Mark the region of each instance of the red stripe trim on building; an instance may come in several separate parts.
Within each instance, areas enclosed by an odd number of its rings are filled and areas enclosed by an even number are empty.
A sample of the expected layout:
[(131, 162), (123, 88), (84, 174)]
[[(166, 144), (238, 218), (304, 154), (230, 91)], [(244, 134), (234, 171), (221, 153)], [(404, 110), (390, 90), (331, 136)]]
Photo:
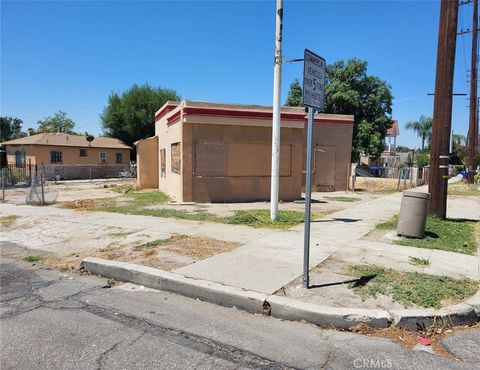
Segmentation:
[(354, 120), (336, 119), (332, 120), (332, 119), (319, 118), (315, 118), (314, 121), (315, 123), (324, 124), (334, 125), (339, 124), (347, 124), (352, 125), (354, 124)]
[[(272, 112), (246, 111), (242, 110), (220, 109), (200, 108), (196, 108), (184, 107), (184, 115), (210, 116), (231, 117), (239, 118), (268, 119), (272, 119)], [(281, 118), (289, 120), (293, 120), (304, 121), (306, 117), (302, 114), (292, 113), (282, 113)]]
[(173, 104), (169, 104), (165, 106), (155, 115), (155, 121), (159, 120), (162, 117), (169, 112), (176, 108), (179, 105)]
[(175, 122), (180, 119), (182, 111), (180, 110), (179, 109), (176, 113), (169, 117), (167, 117), (167, 125), (173, 124)]
[[(267, 119), (271, 120), (273, 115), (271, 112), (248, 111), (240, 110), (221, 109), (201, 108), (186, 107), (183, 109), (184, 115), (207, 116), (229, 118), (254, 119)], [(307, 118), (305, 114), (293, 113), (281, 113), (281, 119), (291, 121), (306, 122)], [(315, 118), (314, 122), (322, 124), (349, 124), (353, 125), (353, 120), (337, 119)]]

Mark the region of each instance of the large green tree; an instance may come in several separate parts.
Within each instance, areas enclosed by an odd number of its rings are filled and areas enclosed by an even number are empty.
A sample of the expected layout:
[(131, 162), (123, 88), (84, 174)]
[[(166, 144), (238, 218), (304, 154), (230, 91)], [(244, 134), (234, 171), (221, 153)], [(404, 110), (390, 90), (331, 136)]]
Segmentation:
[(379, 157), (384, 148), (383, 142), (387, 131), (391, 124), (392, 102), (393, 98), (390, 85), (378, 77), (367, 74), (367, 62), (359, 59), (351, 59), (346, 62), (341, 60), (327, 66), (327, 78), (325, 90), (325, 112), (335, 114), (349, 114), (354, 115), (354, 121), (352, 151), (352, 160), (358, 160), (361, 153), (375, 157)]
[(293, 107), (302, 106), (303, 104), (303, 95), (302, 88), (300, 84), (298, 79), (295, 79), (291, 84), (287, 99), (285, 103), (285, 106)]
[[(351, 59), (346, 62), (340, 60), (326, 67), (327, 76), (325, 88), (325, 113), (354, 115), (354, 122), (352, 152), (352, 160), (357, 161), (361, 153), (379, 157), (384, 148), (383, 142), (387, 129), (391, 126), (392, 99), (391, 86), (376, 76), (367, 75), (367, 62), (357, 59)], [(296, 79), (291, 85), (288, 97), (285, 106), (302, 106), (302, 88)]]
[(22, 126), (23, 122), (21, 119), (14, 117), (0, 117), (0, 142), (2, 142), (19, 138), (27, 136), (27, 134), (22, 131)]
[(425, 148), (425, 141), (429, 141), (427, 142), (430, 143), (433, 120), (431, 117), (427, 117), (423, 115), (421, 115), (418, 121), (411, 121), (406, 124), (406, 128), (414, 131), (421, 139), (421, 146), (422, 152)]
[(180, 97), (174, 90), (162, 88), (154, 88), (148, 85), (139, 86), (134, 85), (129, 89), (121, 94), (113, 93), (108, 97), (108, 104), (101, 115), (101, 121), (104, 133), (106, 136), (118, 138), (130, 146), (137, 140), (153, 136), (155, 132), (155, 125), (154, 116), (156, 111), (160, 108), (168, 101), (179, 101)]
[(39, 124), (38, 131), (40, 133), (57, 133), (62, 132), (60, 133), (77, 134), (73, 130), (75, 126), (75, 122), (71, 118), (67, 117), (67, 114), (63, 111), (59, 111), (54, 113), (53, 117), (46, 117), (43, 119), (38, 121), (38, 126)]

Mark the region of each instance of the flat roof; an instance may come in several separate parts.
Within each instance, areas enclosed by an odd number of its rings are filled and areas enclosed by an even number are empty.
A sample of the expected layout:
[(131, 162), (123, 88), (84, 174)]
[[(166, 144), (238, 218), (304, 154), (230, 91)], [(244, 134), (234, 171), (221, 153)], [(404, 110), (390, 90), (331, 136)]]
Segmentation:
[[(221, 117), (266, 120), (272, 120), (273, 110), (271, 106), (267, 106), (247, 104), (215, 103), (202, 101), (185, 100), (180, 103), (176, 102), (166, 102), (163, 107), (157, 111), (155, 118), (156, 122), (165, 116), (168, 124), (175, 122), (183, 115)], [(349, 115), (331, 114), (317, 113), (315, 116), (315, 123), (346, 124), (354, 124), (354, 115)], [(282, 121), (290, 121), (305, 122), (307, 118), (306, 108), (302, 107), (281, 107), (281, 117)]]

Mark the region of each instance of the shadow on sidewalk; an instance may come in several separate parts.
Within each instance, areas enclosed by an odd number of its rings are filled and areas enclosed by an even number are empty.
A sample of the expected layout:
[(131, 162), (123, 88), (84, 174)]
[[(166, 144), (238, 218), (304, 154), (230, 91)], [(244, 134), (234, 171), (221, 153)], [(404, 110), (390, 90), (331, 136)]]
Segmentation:
[(352, 288), (365, 286), (369, 281), (376, 277), (376, 273), (371, 275), (363, 276), (357, 279), (348, 280), (344, 281), (315, 285), (310, 285), (310, 289), (315, 288), (321, 288), (331, 286), (347, 284), (354, 283)]
[(313, 223), (328, 222), (337, 222), (352, 223), (357, 222), (363, 220), (361, 219), (342, 218), (329, 218), (331, 219), (326, 219), (314, 220), (310, 221)]

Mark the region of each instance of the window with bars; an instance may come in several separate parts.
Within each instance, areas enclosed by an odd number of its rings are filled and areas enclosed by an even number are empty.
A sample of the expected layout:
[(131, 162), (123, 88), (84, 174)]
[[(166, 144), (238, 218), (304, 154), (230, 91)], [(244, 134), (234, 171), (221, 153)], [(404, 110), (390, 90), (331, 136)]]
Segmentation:
[(15, 151), (15, 165), (17, 168), (21, 168), (25, 167), (25, 151), (23, 150), (19, 150)]
[(107, 163), (106, 154), (105, 152), (100, 152), (99, 155), (99, 161), (102, 165), (103, 164)]
[(122, 164), (123, 162), (123, 158), (122, 153), (116, 153), (116, 164)]
[(54, 151), (50, 152), (51, 159), (51, 163), (62, 163), (63, 161), (63, 153), (59, 151)]
[(87, 156), (87, 149), (85, 148), (80, 148), (79, 151), (80, 153), (78, 154), (82, 157)]

